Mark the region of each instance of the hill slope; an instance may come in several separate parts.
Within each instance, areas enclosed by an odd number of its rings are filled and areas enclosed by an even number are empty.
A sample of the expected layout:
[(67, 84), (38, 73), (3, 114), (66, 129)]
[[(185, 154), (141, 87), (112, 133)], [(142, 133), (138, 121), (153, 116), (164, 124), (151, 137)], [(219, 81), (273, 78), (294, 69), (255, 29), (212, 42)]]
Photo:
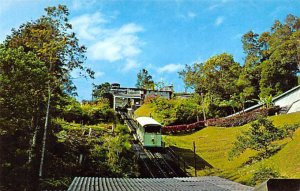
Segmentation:
[[(237, 136), (249, 128), (250, 124), (247, 124), (243, 126), (229, 128), (215, 127), (207, 127), (197, 132), (187, 135), (169, 135), (164, 137), (164, 139), (168, 145), (173, 146), (176, 151), (180, 153), (183, 158), (188, 162), (189, 166), (188, 172), (192, 175), (194, 175), (194, 170), (193, 166), (194, 162), (193, 153), (193, 141), (195, 141), (197, 158), (197, 175), (214, 175), (226, 178), (235, 181), (247, 184), (249, 184), (254, 173), (259, 167), (264, 166), (271, 167), (279, 172), (283, 176), (290, 178), (300, 178), (300, 154), (299, 150), (300, 146), (300, 128), (297, 129), (294, 135), (293, 139), (287, 138), (277, 143), (283, 146), (283, 148), (271, 157), (260, 161), (253, 162), (249, 162), (250, 157), (255, 156), (256, 152), (247, 149), (242, 155), (230, 161), (228, 159), (228, 153), (232, 148)], [(300, 123), (300, 112), (295, 113), (269, 117), (276, 126), (281, 126), (284, 124), (289, 124)]]

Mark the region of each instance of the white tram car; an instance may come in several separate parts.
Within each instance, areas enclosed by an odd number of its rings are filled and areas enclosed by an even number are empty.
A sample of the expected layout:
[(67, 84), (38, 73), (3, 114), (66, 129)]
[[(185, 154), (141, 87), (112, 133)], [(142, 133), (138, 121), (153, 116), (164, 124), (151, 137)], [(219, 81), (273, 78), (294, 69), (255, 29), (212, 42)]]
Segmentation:
[(137, 136), (139, 140), (144, 147), (158, 147), (158, 148), (162, 147), (162, 132), (161, 134), (162, 129), (162, 125), (152, 118), (150, 117), (138, 117), (137, 119), (136, 117), (137, 124), (138, 126), (136, 130)]

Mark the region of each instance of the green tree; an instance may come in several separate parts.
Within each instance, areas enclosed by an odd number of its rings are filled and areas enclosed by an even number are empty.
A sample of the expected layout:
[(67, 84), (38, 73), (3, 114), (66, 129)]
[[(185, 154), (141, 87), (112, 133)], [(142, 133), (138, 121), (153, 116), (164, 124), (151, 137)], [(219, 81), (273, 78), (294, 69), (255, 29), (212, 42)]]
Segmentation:
[(236, 97), (233, 97), (228, 100), (223, 100), (220, 104), (221, 108), (223, 106), (227, 107), (231, 107), (234, 114), (236, 111), (235, 109), (239, 107), (239, 102), (234, 98)]
[[(219, 111), (221, 110), (218, 109), (220, 100), (229, 100), (231, 96), (238, 93), (237, 83), (241, 69), (239, 63), (235, 62), (232, 55), (226, 53), (214, 56), (209, 59), (204, 63), (197, 63), (191, 66), (187, 66), (184, 70), (179, 73), (184, 80), (185, 84), (189, 87), (193, 87), (198, 94), (204, 93), (206, 98), (208, 96), (211, 101), (211, 110), (214, 106)], [(221, 114), (226, 116), (226, 113)]]
[[(85, 46), (80, 46), (74, 33), (71, 32), (72, 26), (68, 22), (68, 17), (69, 13), (67, 7), (62, 5), (55, 7), (49, 7), (44, 10), (48, 13), (37, 20), (28, 22), (20, 26), (18, 30), (13, 29), (11, 35), (7, 37), (4, 43), (5, 47), (10, 48), (14, 48), (23, 47), (25, 52), (32, 52), (36, 55), (38, 59), (42, 61), (47, 69), (47, 81), (43, 84), (47, 87), (41, 96), (43, 106), (41, 110), (37, 110), (41, 113), (37, 117), (45, 116), (43, 119), (44, 124), (42, 140), (40, 168), (39, 169), (39, 176), (42, 177), (43, 175), (44, 158), (46, 149), (46, 140), (48, 132), (47, 131), (50, 120), (50, 110), (52, 110), (53, 116), (56, 112), (55, 110), (60, 101), (60, 97), (72, 92), (75, 88), (70, 78), (70, 72), (75, 69), (78, 69), (87, 73), (87, 75), (92, 76), (93, 72), (89, 69), (85, 68), (83, 65), (85, 58), (84, 54), (86, 50)], [(37, 128), (43, 125), (35, 123), (36, 129), (41, 130)], [(27, 76), (24, 72), (24, 77)], [(39, 121), (37, 119), (33, 121)]]
[[(269, 120), (264, 118), (260, 118), (257, 122), (253, 122), (250, 127), (249, 131), (245, 132), (241, 135), (237, 137), (237, 141), (234, 143), (234, 147), (232, 149), (229, 154), (229, 158), (231, 158), (235, 156), (239, 156), (242, 153), (247, 149), (251, 149), (255, 150), (261, 153), (263, 157), (267, 157), (271, 155), (273, 150), (279, 148), (275, 145), (274, 141), (283, 139), (284, 138), (290, 135), (292, 135), (290, 131), (294, 131), (297, 129), (293, 126), (286, 126), (286, 128), (279, 128), (275, 127), (273, 123)], [(297, 127), (298, 129), (298, 124)]]
[(137, 75), (137, 80), (136, 87), (138, 88), (151, 89), (153, 90), (154, 88), (154, 84), (155, 86), (153, 79), (152, 81), (152, 76), (150, 75), (146, 69), (142, 69)]
[(277, 20), (276, 20), (271, 28), (271, 31), (266, 31), (259, 35), (251, 31), (243, 35), (242, 39), (243, 47), (246, 56), (244, 65), (241, 73), (239, 77), (238, 85), (245, 98), (249, 100), (258, 98), (258, 94), (261, 97), (266, 97), (270, 95), (276, 96), (288, 90), (297, 85), (297, 73), (299, 73), (299, 68), (300, 52), (299, 40), (300, 36), (299, 26), (300, 20), (298, 17), (289, 14), (286, 18), (284, 24)]
[(46, 89), (46, 83), (48, 80), (47, 69), (45, 66), (33, 52), (24, 52), (24, 48), (20, 47), (15, 49), (5, 47), (0, 44), (0, 127), (1, 125), (0, 138), (1, 148), (0, 153), (2, 153), (0, 157), (1, 164), (0, 171), (6, 176), (1, 176), (1, 185), (8, 186), (9, 189), (16, 190), (26, 187), (30, 189), (36, 184), (34, 179), (37, 175), (33, 170), (37, 151), (36, 144), (36, 140), (38, 136), (37, 132), (41, 121), (41, 110), (43, 109), (44, 97), (44, 93)]
[(259, 35), (253, 32), (254, 31), (249, 31), (249, 32), (243, 35), (242, 40), (244, 53), (246, 54), (245, 63), (239, 76), (239, 80), (238, 80), (237, 84), (240, 90), (244, 97), (248, 98), (246, 99), (251, 99), (256, 98), (256, 94), (257, 96), (259, 91), (260, 70), (259, 66), (261, 58), (260, 52), (261, 48), (261, 44), (259, 41)]
[(160, 81), (154, 84), (155, 85), (155, 89), (160, 90), (166, 86), (165, 82), (164, 81)]
[(292, 15), (288, 15), (286, 19), (284, 24), (277, 20), (273, 25), (271, 31), (270, 36), (267, 42), (269, 52), (269, 56), (266, 60), (261, 63), (261, 78), (259, 83), (260, 85), (260, 96), (263, 97), (270, 95), (276, 96), (288, 90), (297, 85), (297, 73), (299, 72), (300, 52), (299, 44), (300, 36), (300, 28), (299, 24), (300, 22), (300, 18), (296, 17)]
[(112, 109), (113, 105), (113, 95), (110, 91), (111, 87), (110, 83), (106, 82), (104, 83), (103, 83), (99, 85), (97, 85), (93, 84), (93, 88), (92, 92), (93, 100), (97, 101), (98, 99), (105, 98), (109, 100), (110, 106)]
[(197, 121), (197, 118), (201, 117), (202, 119), (202, 111), (200, 105), (196, 104), (198, 103), (196, 102), (189, 98), (190, 99), (178, 99), (174, 108), (174, 109), (176, 112), (176, 119), (175, 123), (180, 124), (187, 124), (192, 123)]
[(81, 104), (75, 98), (70, 96), (67, 96), (63, 98), (64, 103), (61, 107), (62, 111), (61, 110), (61, 115), (60, 117), (69, 122), (73, 122), (82, 123), (84, 119), (84, 115)]
[(110, 106), (109, 100), (105, 98), (100, 98), (96, 101), (88, 102), (81, 105), (84, 117), (83, 118), (83, 122), (86, 124), (96, 124), (102, 122), (115, 122), (116, 120), (116, 115), (114, 111)]
[(264, 97), (260, 97), (259, 95), (259, 99), (254, 99), (254, 100), (263, 105), (264, 108), (271, 108), (273, 105), (273, 96), (271, 95)]
[(93, 90), (93, 94), (92, 92), (93, 99), (97, 99), (102, 97), (106, 94), (109, 94), (110, 92), (111, 86), (109, 82), (106, 82), (99, 85), (95, 85), (94, 83)]

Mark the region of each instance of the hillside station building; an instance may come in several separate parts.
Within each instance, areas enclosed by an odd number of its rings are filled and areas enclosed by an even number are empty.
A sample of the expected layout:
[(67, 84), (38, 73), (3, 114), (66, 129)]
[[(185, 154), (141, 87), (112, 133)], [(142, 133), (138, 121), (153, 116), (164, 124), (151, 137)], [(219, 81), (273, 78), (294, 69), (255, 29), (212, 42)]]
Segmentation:
[(140, 88), (134, 88), (122, 87), (117, 83), (113, 83), (112, 85), (111, 83), (111, 88), (110, 93), (112, 93), (113, 97), (113, 109), (115, 110), (120, 108), (129, 107), (130, 107), (135, 110), (143, 104), (144, 100), (147, 96), (159, 96), (167, 99), (171, 99), (173, 92), (173, 85), (167, 86), (159, 90), (152, 90)]

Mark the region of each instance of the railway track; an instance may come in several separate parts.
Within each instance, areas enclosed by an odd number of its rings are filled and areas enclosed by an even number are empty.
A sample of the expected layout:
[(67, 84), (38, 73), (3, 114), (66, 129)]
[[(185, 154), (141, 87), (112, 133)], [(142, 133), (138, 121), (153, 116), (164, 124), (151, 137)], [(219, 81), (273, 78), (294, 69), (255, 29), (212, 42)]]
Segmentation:
[(165, 157), (163, 153), (157, 151), (153, 151), (148, 149), (143, 148), (140, 144), (132, 144), (133, 149), (136, 154), (140, 160), (142, 164), (143, 168), (144, 174), (145, 176), (153, 178), (165, 178), (176, 177), (178, 176), (176, 172), (171, 166)]
[(178, 177), (177, 173), (176, 172), (171, 166), (165, 157), (161, 152), (153, 151), (146, 150), (150, 153), (149, 154), (151, 159), (155, 164), (161, 173), (159, 174), (166, 178), (173, 177)]
[[(178, 175), (183, 176), (185, 176), (181, 173), (178, 173), (178, 169), (173, 169), (176, 165), (172, 164), (171, 166), (170, 162), (174, 163), (174, 160), (170, 161), (170, 159), (174, 159), (174, 157), (169, 154), (163, 147), (159, 150), (149, 149), (145, 148), (139, 143), (132, 143), (132, 148), (136, 155), (140, 160), (141, 164), (144, 168), (141, 170), (145, 173), (142, 176), (154, 178), (165, 178), (178, 177)], [(135, 138), (137, 137), (136, 132), (135, 130), (137, 125), (136, 124), (128, 115), (128, 114), (124, 112), (120, 112), (121, 117), (129, 128)]]
[(126, 112), (120, 112), (121, 117), (124, 121), (125, 123), (128, 127), (132, 133), (135, 133), (136, 129), (136, 125), (132, 118), (130, 118)]

